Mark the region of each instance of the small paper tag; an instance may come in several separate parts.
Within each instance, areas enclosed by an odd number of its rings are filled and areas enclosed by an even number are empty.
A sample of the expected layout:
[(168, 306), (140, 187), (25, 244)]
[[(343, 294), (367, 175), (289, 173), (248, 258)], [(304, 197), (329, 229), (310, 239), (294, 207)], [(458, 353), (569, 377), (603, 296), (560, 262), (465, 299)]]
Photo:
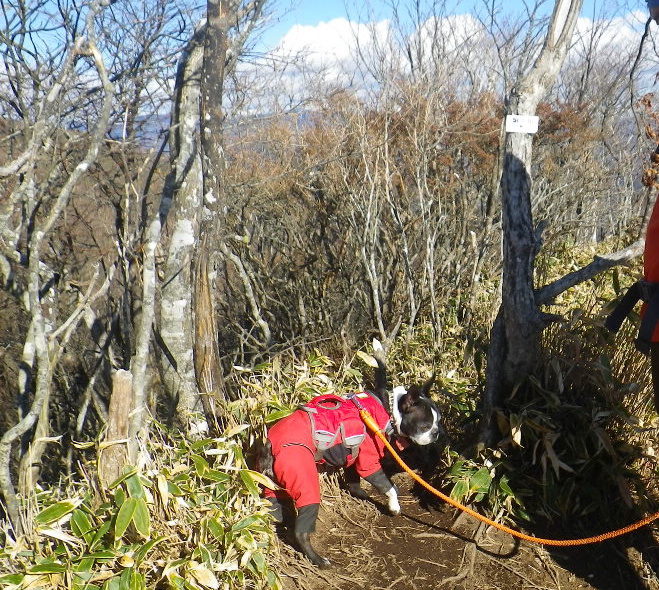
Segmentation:
[(538, 132), (539, 116), (523, 115), (507, 115), (506, 118), (505, 131), (508, 133), (528, 133), (532, 134)]

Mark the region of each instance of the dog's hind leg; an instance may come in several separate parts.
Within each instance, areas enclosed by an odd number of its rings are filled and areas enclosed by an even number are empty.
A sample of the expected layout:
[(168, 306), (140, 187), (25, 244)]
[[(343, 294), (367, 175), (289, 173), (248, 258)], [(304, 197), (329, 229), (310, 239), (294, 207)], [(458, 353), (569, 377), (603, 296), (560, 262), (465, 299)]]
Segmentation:
[(278, 498), (274, 497), (275, 498), (267, 498), (267, 499), (271, 506), (270, 505), (269, 513), (274, 523), (279, 525), (283, 524), (284, 519), (283, 510), (283, 506)]
[(315, 526), (319, 510), (319, 504), (311, 504), (299, 508), (295, 523), (294, 536), (301, 550), (314, 565), (324, 568), (331, 566), (330, 560), (316, 552), (311, 543), (310, 534), (315, 531)]

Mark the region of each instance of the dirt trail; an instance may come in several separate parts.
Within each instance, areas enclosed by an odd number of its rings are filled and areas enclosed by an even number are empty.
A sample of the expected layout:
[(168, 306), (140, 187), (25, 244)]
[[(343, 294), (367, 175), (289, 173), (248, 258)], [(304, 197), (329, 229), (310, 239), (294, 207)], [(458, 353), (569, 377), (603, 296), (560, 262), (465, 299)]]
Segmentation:
[(393, 479), (401, 492), (402, 515), (394, 517), (388, 516), (380, 499), (374, 494), (374, 503), (353, 499), (331, 479), (323, 486), (323, 503), (314, 544), (333, 561), (333, 568), (319, 571), (285, 543), (280, 543), (284, 590), (326, 590), (330, 589), (407, 590), (441, 589), (458, 590), (573, 590), (658, 590), (657, 577), (641, 556), (643, 549), (654, 543), (651, 530), (624, 539), (586, 547), (551, 550), (526, 542), (517, 543), (513, 538), (495, 529), (485, 527), (469, 516), (456, 514), (451, 507), (436, 504), (426, 508), (413, 493), (410, 478), (404, 474), (396, 474)]

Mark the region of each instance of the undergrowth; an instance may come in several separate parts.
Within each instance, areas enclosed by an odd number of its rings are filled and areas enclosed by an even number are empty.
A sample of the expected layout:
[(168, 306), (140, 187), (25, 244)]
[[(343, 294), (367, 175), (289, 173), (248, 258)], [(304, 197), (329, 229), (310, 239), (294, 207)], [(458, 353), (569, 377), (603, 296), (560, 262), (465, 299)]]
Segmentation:
[[(498, 416), (501, 440), (494, 450), (472, 445), (478, 421), (486, 342), (481, 335), (466, 334), (454, 316), (447, 316), (440, 348), (429, 326), (419, 326), (412, 341), (394, 342), (388, 353), (392, 385), (423, 381), (434, 371), (438, 381), (433, 393), (442, 408), (449, 439), (431, 479), (457, 500), (475, 505), (495, 519), (526, 522), (528, 527), (554, 525), (593, 530), (625, 520), (632, 509), (643, 513), (657, 504), (656, 420), (646, 359), (634, 350), (634, 317), (616, 337), (604, 330), (603, 319), (613, 303), (640, 274), (638, 266), (609, 271), (564, 293), (548, 310), (563, 318), (546, 329), (539, 371), (513, 388)], [(233, 367), (243, 397), (227, 405), (232, 426), (221, 438), (192, 441), (155, 423), (150, 431), (148, 468), (130, 468), (106, 490), (99, 486), (92, 474), (86, 481), (71, 481), (62, 489), (38, 489), (25, 505), (25, 527), (30, 533), (18, 538), (4, 530), (5, 544), (0, 551), (0, 584), (8, 588), (65, 588), (95, 590), (166, 588), (193, 590), (211, 588), (278, 588), (277, 545), (259, 486), (269, 482), (248, 468), (244, 451), (265, 434), (267, 427), (317, 394), (353, 392), (367, 386), (372, 378), (367, 347), (350, 358), (335, 361), (317, 350), (304, 358), (282, 355), (255, 367)], [(582, 251), (567, 266), (559, 260), (571, 260), (567, 255), (546, 256), (538, 266), (539, 282), (544, 283), (586, 263), (595, 252)], [(495, 297), (497, 288), (485, 285), (483, 291)]]
[(11, 531), (5, 531), (5, 545), (0, 551), (0, 587), (17, 589), (130, 590), (148, 588), (187, 590), (250, 588), (277, 588), (281, 586), (270, 564), (276, 550), (269, 516), (257, 485), (267, 480), (247, 468), (243, 456), (242, 425), (236, 426), (222, 438), (190, 441), (153, 423), (149, 447), (149, 468), (126, 467), (123, 475), (106, 488), (94, 485), (95, 478), (70, 483), (63, 489), (38, 489), (29, 500), (29, 507), (25, 512), (27, 534), (16, 539)]

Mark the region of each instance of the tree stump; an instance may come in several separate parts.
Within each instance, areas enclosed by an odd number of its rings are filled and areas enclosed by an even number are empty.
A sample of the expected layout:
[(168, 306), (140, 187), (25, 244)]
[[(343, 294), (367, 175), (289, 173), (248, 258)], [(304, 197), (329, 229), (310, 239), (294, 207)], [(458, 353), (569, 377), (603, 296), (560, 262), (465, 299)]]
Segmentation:
[(101, 444), (99, 459), (99, 477), (102, 484), (105, 488), (121, 475), (123, 468), (128, 462), (128, 453), (127, 446), (129, 434), (129, 415), (131, 410), (132, 396), (132, 372), (125, 370), (117, 370), (113, 376), (112, 381), (112, 392), (109, 405), (107, 430), (105, 439)]

